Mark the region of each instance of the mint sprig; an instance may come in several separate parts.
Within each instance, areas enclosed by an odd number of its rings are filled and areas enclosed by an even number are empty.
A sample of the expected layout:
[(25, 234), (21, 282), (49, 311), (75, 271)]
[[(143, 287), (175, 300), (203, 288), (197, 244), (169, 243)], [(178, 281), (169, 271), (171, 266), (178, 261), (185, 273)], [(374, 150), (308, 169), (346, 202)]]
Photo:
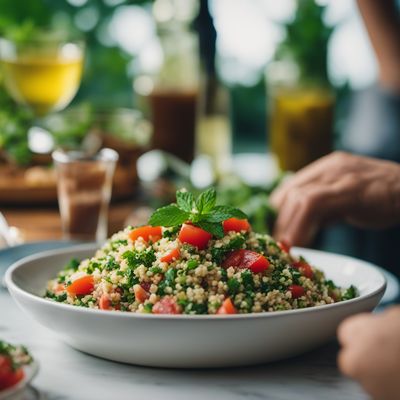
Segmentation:
[(174, 227), (182, 224), (185, 222), (190, 222), (199, 227), (207, 231), (218, 238), (224, 237), (222, 222), (227, 219), (234, 217), (240, 219), (247, 219), (247, 215), (238, 209), (230, 206), (216, 205), (217, 195), (213, 187), (200, 194), (196, 200), (192, 193), (185, 190), (178, 190), (176, 194), (177, 204), (172, 204), (158, 209), (150, 216), (149, 223), (153, 226), (157, 226)]

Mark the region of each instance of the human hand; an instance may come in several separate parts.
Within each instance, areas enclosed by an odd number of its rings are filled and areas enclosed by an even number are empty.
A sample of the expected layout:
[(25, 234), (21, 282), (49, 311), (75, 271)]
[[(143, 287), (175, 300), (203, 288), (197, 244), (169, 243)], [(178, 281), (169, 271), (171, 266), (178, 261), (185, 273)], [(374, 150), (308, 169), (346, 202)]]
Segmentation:
[(385, 400), (395, 400), (400, 398), (400, 305), (379, 314), (361, 314), (348, 318), (338, 328), (338, 339), (342, 346), (338, 359), (339, 368), (346, 375), (359, 382), (363, 387), (374, 399)]
[(292, 245), (309, 245), (319, 228), (327, 222), (342, 220), (359, 227), (378, 228), (384, 228), (400, 223), (400, 165), (396, 163), (339, 152), (335, 152), (318, 160), (301, 170), (278, 187), (271, 195), (271, 204), (277, 208), (279, 213), (275, 226), (274, 236), (279, 240), (284, 240)]

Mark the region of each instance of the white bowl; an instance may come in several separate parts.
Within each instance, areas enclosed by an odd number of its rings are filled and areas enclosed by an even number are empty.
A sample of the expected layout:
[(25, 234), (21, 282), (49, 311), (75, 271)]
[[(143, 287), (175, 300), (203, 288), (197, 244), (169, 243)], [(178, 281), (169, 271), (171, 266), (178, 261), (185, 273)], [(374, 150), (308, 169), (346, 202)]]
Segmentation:
[(344, 318), (360, 312), (373, 310), (384, 293), (386, 285), (385, 278), (374, 265), (353, 258), (305, 249), (294, 249), (295, 253), (304, 255), (310, 262), (324, 271), (328, 278), (343, 286), (355, 285), (360, 290), (360, 297), (351, 300), (334, 304), (304, 309), (267, 313), (218, 316), (160, 315), (142, 314), (88, 309), (50, 301), (42, 298), (47, 280), (51, 278), (73, 257), (82, 259), (93, 255), (96, 247), (92, 244), (43, 252), (23, 259), (11, 266), (6, 275), (6, 282), (12, 296), (18, 305), (43, 325), (57, 333), (60, 338), (78, 350), (111, 360), (147, 366), (192, 368), (197, 367), (226, 367), (262, 363), (294, 356), (319, 346), (334, 337), (338, 325)]

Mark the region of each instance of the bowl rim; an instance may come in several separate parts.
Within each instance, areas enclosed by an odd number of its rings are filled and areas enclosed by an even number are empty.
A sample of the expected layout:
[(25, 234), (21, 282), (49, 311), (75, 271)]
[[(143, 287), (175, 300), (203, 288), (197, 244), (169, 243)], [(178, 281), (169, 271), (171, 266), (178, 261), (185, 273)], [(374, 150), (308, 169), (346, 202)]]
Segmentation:
[(317, 250), (298, 247), (292, 247), (295, 252), (306, 250), (320, 255), (327, 254), (334, 255), (349, 261), (361, 262), (364, 267), (372, 269), (379, 275), (383, 283), (370, 293), (345, 301), (300, 309), (276, 311), (272, 312), (252, 313), (221, 315), (216, 315), (162, 314), (156, 314), (125, 312), (120, 312), (113, 310), (104, 310), (73, 306), (69, 304), (59, 303), (29, 292), (23, 289), (14, 282), (13, 276), (16, 271), (27, 263), (43, 258), (50, 258), (65, 252), (76, 251), (87, 251), (91, 250), (96, 251), (99, 247), (99, 243), (90, 243), (80, 244), (62, 248), (43, 251), (34, 254), (23, 258), (12, 264), (6, 271), (4, 279), (8, 290), (14, 299), (14, 292), (15, 293), (37, 303), (47, 306), (54, 307), (67, 312), (107, 316), (113, 318), (126, 318), (160, 320), (166, 319), (183, 321), (186, 320), (192, 321), (197, 320), (201, 321), (208, 320), (222, 321), (227, 320), (268, 318), (285, 317), (289, 315), (298, 315), (326, 310), (327, 311), (345, 307), (348, 305), (364, 301), (377, 296), (382, 297), (386, 289), (387, 283), (386, 277), (382, 273), (377, 266), (369, 262), (345, 255), (338, 254)]

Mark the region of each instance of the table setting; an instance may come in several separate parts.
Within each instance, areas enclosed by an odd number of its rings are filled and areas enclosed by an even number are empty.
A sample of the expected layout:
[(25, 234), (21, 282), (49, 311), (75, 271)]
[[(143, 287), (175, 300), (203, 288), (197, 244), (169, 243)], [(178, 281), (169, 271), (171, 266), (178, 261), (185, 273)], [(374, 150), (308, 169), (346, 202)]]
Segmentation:
[[(385, 31), (394, 17), (376, 10), (368, 1), (346, 10), (336, 3), (310, 0), (256, 2), (215, 0), (63, 1), (32, 0), (22, 10), (16, 10), (12, 0), (3, 0), (0, 24), (0, 400), (84, 400), (117, 398), (182, 399), (360, 400), (397, 398), (397, 335), (400, 294), (399, 272), (396, 268), (400, 218), (397, 208), (399, 166), (395, 157), (379, 151), (378, 132), (366, 132), (365, 141), (353, 140), (357, 117), (367, 118), (368, 100), (352, 102), (365, 82), (384, 85), (388, 92), (383, 109), (385, 140), (395, 124), (389, 114), (395, 109), (397, 97), (377, 43), (390, 35), (375, 37), (374, 30)], [(340, 40), (345, 24), (361, 18), (367, 27), (359, 37), (359, 46)], [(368, 46), (367, 30), (381, 71), (372, 79), (374, 63), (361, 52), (355, 58), (353, 48)], [(372, 24), (369, 18), (387, 19), (381, 26)]]

